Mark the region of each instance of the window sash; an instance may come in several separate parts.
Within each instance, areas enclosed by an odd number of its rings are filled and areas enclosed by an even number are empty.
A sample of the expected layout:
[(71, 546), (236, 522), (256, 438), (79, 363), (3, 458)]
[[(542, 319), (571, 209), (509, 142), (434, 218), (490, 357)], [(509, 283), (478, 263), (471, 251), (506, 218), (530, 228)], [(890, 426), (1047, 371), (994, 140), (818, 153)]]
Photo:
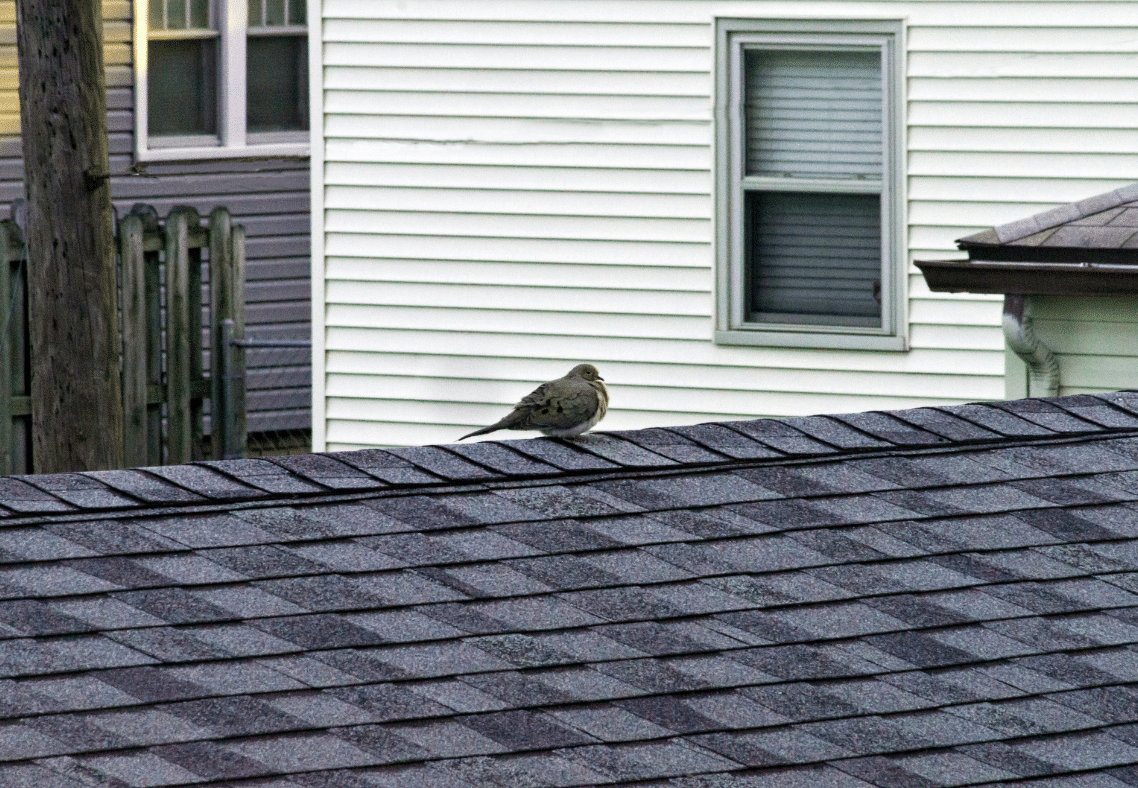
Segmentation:
[[(815, 347), (904, 349), (904, 268), (899, 257), (901, 202), (899, 135), (901, 92), (896, 56), (903, 28), (897, 22), (761, 20), (718, 19), (717, 24), (717, 118), (719, 134), (717, 149), (717, 302), (716, 341), (725, 344), (756, 344)], [(781, 314), (753, 308), (747, 264), (745, 201), (748, 194), (769, 192), (837, 193), (878, 195), (881, 207), (880, 320), (833, 317), (811, 321), (809, 313)], [(880, 156), (864, 156), (854, 169), (803, 168), (797, 172), (762, 166), (746, 166), (748, 155), (745, 63), (748, 52), (790, 52), (799, 51), (880, 53)]]

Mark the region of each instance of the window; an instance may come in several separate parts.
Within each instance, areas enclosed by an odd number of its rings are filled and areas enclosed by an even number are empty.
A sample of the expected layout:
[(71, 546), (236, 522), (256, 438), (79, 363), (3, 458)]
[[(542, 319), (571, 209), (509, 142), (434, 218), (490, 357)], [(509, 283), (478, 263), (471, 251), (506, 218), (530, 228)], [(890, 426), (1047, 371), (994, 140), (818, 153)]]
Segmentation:
[(138, 159), (153, 160), (234, 156), (308, 155), (308, 41), (305, 0), (136, 0), (135, 56), (136, 70), (136, 133)]
[(905, 275), (902, 206), (900, 23), (855, 21), (773, 21), (722, 19), (717, 21), (717, 342), (726, 344), (904, 350)]

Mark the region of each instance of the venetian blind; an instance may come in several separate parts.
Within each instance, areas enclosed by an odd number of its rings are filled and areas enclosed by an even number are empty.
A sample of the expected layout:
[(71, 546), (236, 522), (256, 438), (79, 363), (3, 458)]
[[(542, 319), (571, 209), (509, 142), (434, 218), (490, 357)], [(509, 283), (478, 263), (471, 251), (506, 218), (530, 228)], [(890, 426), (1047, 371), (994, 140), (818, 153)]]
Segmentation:
[(817, 51), (751, 50), (746, 51), (746, 85), (745, 102), (747, 174), (786, 177), (881, 179), (882, 173), (882, 80), (880, 51)]

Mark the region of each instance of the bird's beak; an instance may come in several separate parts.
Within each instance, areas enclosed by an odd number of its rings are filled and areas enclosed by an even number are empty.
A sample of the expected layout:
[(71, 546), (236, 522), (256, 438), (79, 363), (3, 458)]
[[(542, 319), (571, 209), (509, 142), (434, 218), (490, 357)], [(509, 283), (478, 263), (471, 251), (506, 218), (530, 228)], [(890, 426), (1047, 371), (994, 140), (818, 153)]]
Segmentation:
[(598, 376), (597, 380), (602, 381), (605, 379), (599, 376)]

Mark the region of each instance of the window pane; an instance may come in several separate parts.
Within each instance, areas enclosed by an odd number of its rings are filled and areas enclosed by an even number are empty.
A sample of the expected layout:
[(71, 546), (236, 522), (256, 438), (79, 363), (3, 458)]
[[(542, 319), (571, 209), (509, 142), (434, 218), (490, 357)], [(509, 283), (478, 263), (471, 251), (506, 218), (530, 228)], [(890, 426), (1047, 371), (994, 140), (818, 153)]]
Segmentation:
[(747, 309), (751, 321), (843, 326), (881, 327), (881, 208), (879, 195), (747, 191), (745, 196), (746, 250), (746, 273), (749, 295)]
[(746, 53), (746, 169), (748, 174), (785, 177), (882, 178), (882, 76), (880, 51), (788, 51), (749, 49)]
[(308, 129), (308, 79), (307, 36), (249, 36), (248, 41), (247, 68), (247, 127), (250, 132)]
[(161, 30), (165, 29), (165, 23), (164, 19), (165, 5), (164, 0), (151, 0), (148, 7), (148, 18), (150, 30)]
[(284, 24), (285, 18), (285, 0), (264, 0), (266, 8), (266, 24), (272, 26), (278, 26)]
[(190, 0), (190, 27), (197, 29), (206, 29), (210, 28), (209, 13), (209, 0)]
[(264, 9), (263, 0), (249, 0), (248, 7), (248, 23), (250, 27), (259, 27), (264, 25)]
[(306, 25), (306, 4), (305, 0), (289, 0), (289, 24), (294, 25)]
[(167, 24), (169, 29), (185, 29), (187, 26), (187, 0), (166, 0), (167, 10)]
[(147, 72), (149, 134), (155, 135), (217, 134), (216, 40), (212, 39), (177, 39), (173, 40), (150, 40), (149, 45), (149, 60)]

